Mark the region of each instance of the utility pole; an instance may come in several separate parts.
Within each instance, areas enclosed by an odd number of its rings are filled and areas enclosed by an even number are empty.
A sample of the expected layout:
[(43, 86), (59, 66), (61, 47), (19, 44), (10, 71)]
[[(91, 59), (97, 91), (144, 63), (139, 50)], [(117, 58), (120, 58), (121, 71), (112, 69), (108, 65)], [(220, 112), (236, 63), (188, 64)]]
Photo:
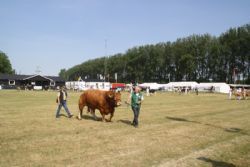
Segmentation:
[(107, 48), (106, 50), (107, 46), (107, 40), (105, 39), (104, 47), (105, 51), (104, 62), (104, 82), (106, 82), (106, 77), (107, 69), (106, 65), (107, 67), (106, 62), (106, 56), (107, 52), (106, 54), (107, 50), (106, 52)]
[(37, 75), (41, 75), (39, 74), (43, 71), (40, 70), (40, 66), (36, 66), (35, 74), (36, 73)]
[(117, 73), (115, 73), (115, 78), (117, 84)]
[(107, 39), (105, 39), (105, 54), (104, 67), (104, 72), (105, 82), (106, 80), (106, 76), (108, 79), (108, 83), (109, 81), (109, 73), (107, 67), (109, 56), (107, 56)]
[(233, 74), (234, 84), (236, 84), (236, 72), (237, 68), (233, 68)]

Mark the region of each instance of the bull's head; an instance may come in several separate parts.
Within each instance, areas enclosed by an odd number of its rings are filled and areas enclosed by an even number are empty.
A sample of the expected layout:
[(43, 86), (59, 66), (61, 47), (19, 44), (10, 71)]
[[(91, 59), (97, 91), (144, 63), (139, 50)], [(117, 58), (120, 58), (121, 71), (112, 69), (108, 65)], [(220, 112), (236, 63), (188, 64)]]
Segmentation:
[(120, 92), (108, 91), (107, 95), (110, 102), (112, 102), (115, 106), (116, 107), (120, 106), (121, 104), (121, 93)]

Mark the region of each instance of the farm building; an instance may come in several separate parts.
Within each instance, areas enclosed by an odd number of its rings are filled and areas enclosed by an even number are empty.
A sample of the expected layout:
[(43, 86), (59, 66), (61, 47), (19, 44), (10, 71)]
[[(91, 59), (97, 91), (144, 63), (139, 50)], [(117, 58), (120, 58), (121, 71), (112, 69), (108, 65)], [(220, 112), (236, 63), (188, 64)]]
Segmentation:
[(18, 88), (23, 89), (34, 89), (39, 90), (46, 89), (44, 90), (50, 89), (48, 88), (54, 89), (58, 86), (63, 86), (65, 85), (65, 81), (61, 78), (56, 76), (51, 76), (33, 75), (16, 75), (4, 74), (0, 74), (0, 84), (3, 90), (4, 89), (14, 89)]

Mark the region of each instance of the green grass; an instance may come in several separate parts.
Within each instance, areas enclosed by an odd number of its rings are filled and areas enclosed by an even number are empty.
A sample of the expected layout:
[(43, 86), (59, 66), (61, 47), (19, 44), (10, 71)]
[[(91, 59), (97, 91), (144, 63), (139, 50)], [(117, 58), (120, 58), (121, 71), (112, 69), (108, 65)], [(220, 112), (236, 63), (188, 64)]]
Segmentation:
[[(112, 123), (104, 123), (100, 121), (94, 121), (84, 110), (84, 119), (79, 121), (75, 117), (70, 119), (66, 117), (62, 116), (58, 119), (55, 118), (55, 112), (58, 106), (55, 102), (57, 92), (27, 91), (13, 91), (0, 90), (0, 166), (108, 166), (182, 166), (196, 166), (200, 167), (221, 166), (235, 166), (245, 167), (250, 166), (250, 100), (228, 100), (227, 95), (219, 94), (199, 94), (180, 95), (172, 93), (159, 93), (154, 96), (146, 97), (142, 105), (140, 117), (140, 127), (137, 129), (130, 126), (130, 121), (133, 117), (130, 107), (124, 104), (116, 110)], [(68, 108), (77, 116), (78, 112), (78, 106), (77, 104), (80, 93), (69, 92)], [(127, 99), (128, 94), (123, 92), (123, 102)], [(61, 113), (67, 115), (63, 109)], [(99, 111), (97, 111), (97, 116), (100, 116)]]

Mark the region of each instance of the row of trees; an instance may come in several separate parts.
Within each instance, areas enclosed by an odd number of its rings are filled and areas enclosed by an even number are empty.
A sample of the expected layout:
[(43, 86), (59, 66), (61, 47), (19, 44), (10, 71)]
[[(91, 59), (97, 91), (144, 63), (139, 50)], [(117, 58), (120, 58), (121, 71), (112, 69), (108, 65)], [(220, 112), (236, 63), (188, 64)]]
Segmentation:
[(178, 39), (174, 42), (159, 43), (155, 45), (148, 45), (131, 48), (125, 54), (117, 54), (109, 57), (103, 57), (87, 61), (68, 69), (62, 69), (58, 75), (67, 80), (75, 80), (80, 76), (86, 79), (99, 79), (104, 77), (109, 81), (114, 82), (115, 73), (118, 73), (118, 82), (152, 82), (165, 83), (169, 81), (180, 81), (184, 80), (188, 81), (209, 82), (207, 81), (234, 83), (236, 78), (237, 82), (246, 83), (250, 83), (250, 24), (249, 24), (236, 28), (232, 28), (218, 37), (212, 36), (208, 34), (200, 35), (192, 35), (188, 37)]
[(0, 51), (0, 73), (11, 74), (15, 73), (13, 69), (12, 68), (11, 64), (8, 57), (4, 52)]

